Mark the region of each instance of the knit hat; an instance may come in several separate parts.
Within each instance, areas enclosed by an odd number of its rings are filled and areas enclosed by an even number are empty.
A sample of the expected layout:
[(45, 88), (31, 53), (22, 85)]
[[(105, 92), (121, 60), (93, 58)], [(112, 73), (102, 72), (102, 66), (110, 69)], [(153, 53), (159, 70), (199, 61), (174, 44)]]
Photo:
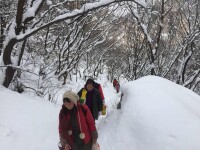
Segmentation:
[(75, 105), (77, 105), (77, 101), (79, 100), (79, 96), (75, 93), (71, 91), (66, 91), (63, 96), (63, 100), (65, 98), (69, 98), (70, 100), (74, 102)]
[(95, 85), (94, 84), (94, 80), (91, 78), (90, 78), (86, 81), (86, 85), (91, 84)]

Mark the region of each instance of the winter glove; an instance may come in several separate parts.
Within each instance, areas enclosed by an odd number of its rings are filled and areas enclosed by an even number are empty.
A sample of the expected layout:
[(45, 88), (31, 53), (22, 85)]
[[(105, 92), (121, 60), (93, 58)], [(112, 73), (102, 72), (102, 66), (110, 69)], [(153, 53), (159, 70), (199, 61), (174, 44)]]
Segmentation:
[(65, 150), (71, 150), (71, 149), (70, 145), (66, 143), (64, 149)]
[(92, 150), (100, 150), (100, 144), (99, 146), (98, 142), (94, 143), (92, 145)]
[(60, 150), (71, 150), (71, 149), (70, 145), (66, 143), (63, 147), (61, 144), (61, 143), (60, 141), (58, 145), (59, 149)]
[(98, 135), (97, 131), (93, 131), (91, 134), (93, 143), (96, 143), (97, 141)]
[(67, 143), (66, 139), (65, 139), (60, 136), (60, 141), (58, 145), (58, 146), (60, 150), (64, 149), (66, 143)]

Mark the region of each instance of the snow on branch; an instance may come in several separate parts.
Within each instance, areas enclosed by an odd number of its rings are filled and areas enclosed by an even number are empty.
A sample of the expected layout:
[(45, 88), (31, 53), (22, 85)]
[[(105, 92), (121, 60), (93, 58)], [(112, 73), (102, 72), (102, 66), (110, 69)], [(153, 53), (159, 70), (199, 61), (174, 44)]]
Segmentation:
[[(88, 12), (99, 8), (102, 7), (109, 5), (116, 2), (120, 2), (117, 0), (102, 0), (98, 2), (88, 3), (84, 4), (80, 9), (76, 9), (71, 12), (66, 13), (58, 16), (54, 18), (54, 19), (47, 23), (42, 25), (39, 27), (35, 27), (35, 25), (34, 24), (34, 28), (27, 31), (23, 34), (18, 35), (16, 39), (19, 41), (21, 41), (35, 33), (49, 26), (62, 21), (69, 19), (74, 18), (83, 14), (88, 13)], [(147, 6), (146, 5), (144, 1), (132, 0), (123, 0), (126, 1), (130, 1), (134, 2), (143, 7)], [(39, 4), (39, 2), (35, 4), (35, 8), (30, 8), (29, 12), (33, 12), (32, 13), (36, 11)], [(30, 14), (29, 13), (25, 13), (24, 16), (30, 16)], [(56, 6), (52, 6), (50, 9), (53, 7), (55, 7)], [(46, 15), (47, 12), (43, 14)], [(59, 3), (58, 5), (60, 5)]]
[[(200, 69), (199, 69), (195, 71), (194, 72), (194, 73), (192, 77), (186, 82), (182, 85), (185, 86), (185, 87), (189, 85), (190, 83), (191, 85), (193, 81), (194, 82), (197, 77), (198, 77), (200, 73)], [(196, 81), (199, 82), (199, 79)]]

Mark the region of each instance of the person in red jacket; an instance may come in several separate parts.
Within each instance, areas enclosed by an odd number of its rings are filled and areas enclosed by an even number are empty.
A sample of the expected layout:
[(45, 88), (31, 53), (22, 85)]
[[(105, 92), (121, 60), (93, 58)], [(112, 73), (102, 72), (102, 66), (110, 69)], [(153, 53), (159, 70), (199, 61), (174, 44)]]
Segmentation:
[(89, 109), (85, 104), (81, 104), (78, 102), (79, 98), (79, 97), (76, 93), (69, 91), (68, 91), (64, 93), (63, 98), (63, 103), (59, 116), (59, 130), (60, 142), (59, 146), (60, 150), (91, 150), (92, 148), (92, 143), (96, 143), (97, 141), (98, 135), (93, 117)]
[(119, 92), (120, 86), (119, 82), (115, 79), (113, 81), (113, 86), (116, 90), (117, 94)]

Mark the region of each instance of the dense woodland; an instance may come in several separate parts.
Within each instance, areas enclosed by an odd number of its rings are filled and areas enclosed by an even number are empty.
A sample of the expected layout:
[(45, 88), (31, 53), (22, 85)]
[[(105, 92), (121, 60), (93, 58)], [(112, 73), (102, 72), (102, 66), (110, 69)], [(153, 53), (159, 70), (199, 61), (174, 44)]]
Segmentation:
[(72, 1), (64, 0), (8, 0), (0, 2), (1, 23), (5, 24), (0, 26), (3, 31), (3, 45), (1, 53), (1, 61), (0, 71), (3, 78), (2, 85), (18, 92), (22, 92), (26, 89), (31, 89), (41, 96), (46, 96), (49, 100), (53, 101), (53, 94), (62, 86), (67, 84), (67, 80), (72, 80), (72, 76), (85, 79), (88, 75), (96, 78), (106, 70), (108, 71), (108, 77), (111, 82), (115, 78), (125, 78), (129, 81), (134, 80), (147, 75), (154, 75), (166, 78), (190, 89), (200, 94), (200, 15), (200, 0), (103, 0), (76, 0)]

